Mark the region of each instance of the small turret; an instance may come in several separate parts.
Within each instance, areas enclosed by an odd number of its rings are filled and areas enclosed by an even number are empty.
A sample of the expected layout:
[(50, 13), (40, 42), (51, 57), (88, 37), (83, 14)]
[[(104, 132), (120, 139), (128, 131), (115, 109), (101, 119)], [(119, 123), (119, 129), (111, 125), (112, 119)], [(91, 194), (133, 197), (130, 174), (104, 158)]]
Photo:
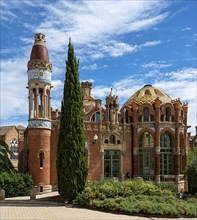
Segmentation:
[(113, 93), (112, 87), (111, 90), (108, 96), (106, 96), (106, 117), (109, 123), (115, 125), (113, 124), (118, 124), (118, 115), (119, 107), (118, 100), (118, 96), (115, 96)]

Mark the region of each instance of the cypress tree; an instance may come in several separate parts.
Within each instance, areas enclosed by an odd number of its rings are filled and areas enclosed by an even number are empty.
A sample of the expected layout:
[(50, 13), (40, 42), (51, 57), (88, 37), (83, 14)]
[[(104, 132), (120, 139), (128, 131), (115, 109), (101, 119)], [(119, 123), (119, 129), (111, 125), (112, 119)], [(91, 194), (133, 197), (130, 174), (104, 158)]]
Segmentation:
[(58, 186), (58, 190), (61, 197), (66, 200), (70, 202), (75, 199), (77, 195), (83, 191), (87, 177), (87, 156), (85, 146), (84, 118), (83, 113), (83, 97), (82, 92), (81, 85), (79, 81), (79, 75), (78, 71), (79, 63), (74, 54), (74, 47), (69, 38), (67, 61), (66, 59), (66, 78), (64, 84), (64, 91), (62, 104), (61, 109), (61, 117), (59, 135), (57, 154), (57, 164)]

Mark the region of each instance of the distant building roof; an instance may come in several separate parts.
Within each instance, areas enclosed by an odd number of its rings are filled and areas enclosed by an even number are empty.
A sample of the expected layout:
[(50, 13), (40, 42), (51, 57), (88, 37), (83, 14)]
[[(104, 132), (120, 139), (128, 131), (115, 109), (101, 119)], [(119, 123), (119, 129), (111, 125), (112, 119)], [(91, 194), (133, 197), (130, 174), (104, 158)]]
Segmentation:
[(4, 135), (8, 133), (8, 132), (14, 128), (15, 128), (17, 127), (13, 125), (11, 126), (4, 126), (0, 127), (0, 135)]

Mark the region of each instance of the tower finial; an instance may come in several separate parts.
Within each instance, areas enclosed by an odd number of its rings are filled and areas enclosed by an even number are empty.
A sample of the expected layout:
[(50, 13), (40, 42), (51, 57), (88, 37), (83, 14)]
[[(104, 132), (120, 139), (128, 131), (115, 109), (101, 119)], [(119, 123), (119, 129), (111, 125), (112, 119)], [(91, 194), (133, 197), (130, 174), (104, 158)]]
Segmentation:
[(34, 45), (39, 44), (45, 44), (46, 40), (45, 42), (45, 35), (41, 33), (37, 33), (36, 35), (35, 33), (35, 40)]
[(113, 90), (112, 87), (109, 95), (109, 96), (113, 96)]

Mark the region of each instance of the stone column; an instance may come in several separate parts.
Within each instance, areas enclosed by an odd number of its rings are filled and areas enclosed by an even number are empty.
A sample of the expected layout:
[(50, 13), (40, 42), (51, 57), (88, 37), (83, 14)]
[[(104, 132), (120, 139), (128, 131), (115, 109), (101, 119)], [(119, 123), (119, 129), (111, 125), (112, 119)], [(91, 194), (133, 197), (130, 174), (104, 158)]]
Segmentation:
[(38, 88), (36, 88), (36, 93), (34, 97), (35, 97), (35, 103), (34, 101), (35, 105), (34, 107), (35, 111), (35, 118), (38, 118), (39, 114), (38, 101)]
[(174, 172), (176, 179), (177, 184), (179, 182), (180, 166), (180, 145), (179, 147), (180, 143), (180, 101), (181, 100), (177, 99), (174, 104), (175, 110), (175, 145), (174, 143), (175, 148), (173, 149), (174, 163)]
[(155, 101), (155, 146), (154, 144), (155, 148), (155, 180), (156, 182), (160, 182), (160, 108), (161, 102), (158, 97)]
[(49, 100), (48, 105), (48, 118), (51, 119), (51, 97), (49, 93), (49, 97), (48, 100), (49, 98), (48, 102)]
[(138, 129), (137, 131), (138, 117), (137, 113), (138, 105), (135, 103), (132, 104), (133, 110), (133, 138), (132, 136), (133, 142), (133, 165), (132, 163), (133, 167), (133, 178), (138, 177)]
[(32, 118), (32, 111), (33, 109), (32, 108), (33, 102), (32, 95), (33, 97), (32, 90), (30, 87), (29, 92), (29, 118)]
[(46, 118), (46, 87), (44, 87), (43, 96), (44, 97), (43, 108), (44, 112), (43, 117)]

